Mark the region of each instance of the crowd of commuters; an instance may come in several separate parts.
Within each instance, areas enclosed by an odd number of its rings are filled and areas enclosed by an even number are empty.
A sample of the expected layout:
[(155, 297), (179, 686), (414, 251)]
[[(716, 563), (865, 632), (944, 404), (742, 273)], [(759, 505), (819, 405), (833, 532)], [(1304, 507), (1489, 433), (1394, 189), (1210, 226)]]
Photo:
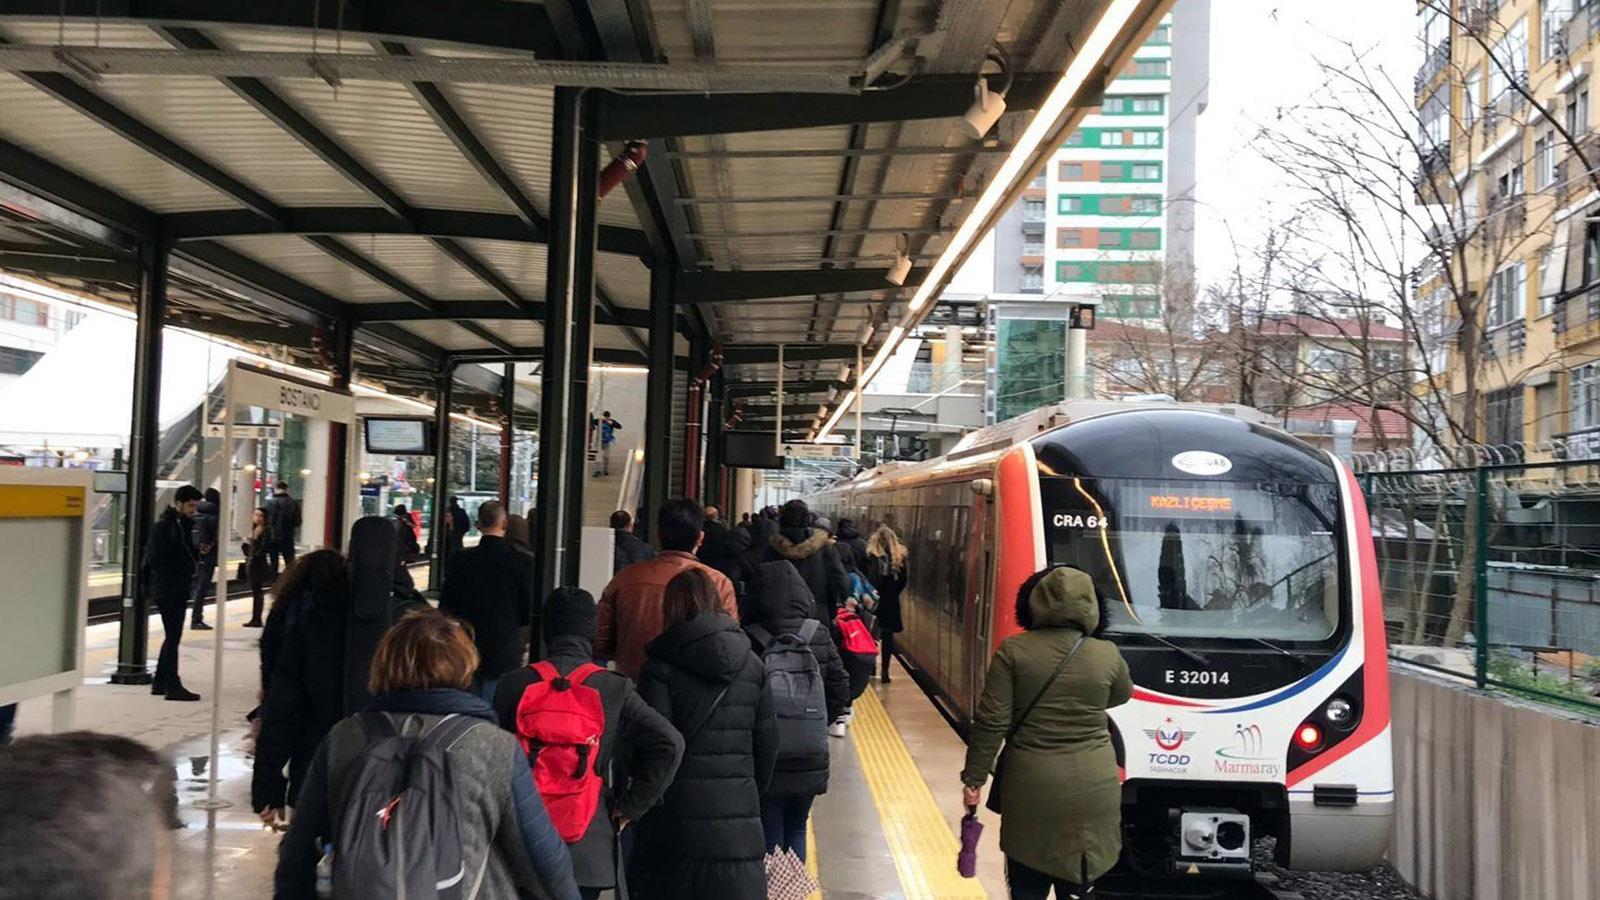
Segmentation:
[[(863, 534), (849, 518), (833, 525), (796, 500), (726, 525), (716, 508), (676, 499), (661, 506), (654, 522), (655, 548), (634, 534), (629, 513), (612, 516), (619, 565), (600, 597), (565, 586), (536, 603), (529, 522), (490, 500), (477, 509), (478, 546), (463, 549), (460, 506), (444, 510), (447, 561), (437, 610), (395, 588), (409, 608), (383, 635), (353, 695), (348, 636), (354, 603), (351, 562), (331, 549), (296, 557), (281, 537), (299, 523), (284, 501), (254, 511), (245, 549), (262, 658), (251, 804), (267, 826), (285, 830), (275, 881), (276, 897), (401, 895), (417, 885), (464, 882), (468, 897), (587, 900), (624, 885), (637, 900), (765, 899), (773, 854), (807, 858), (807, 824), (815, 798), (829, 790), (829, 735), (843, 736), (853, 702), (874, 670), (887, 683), (912, 559), (889, 523)], [(1004, 641), (992, 661), (973, 723), (961, 799), (972, 808), (1002, 755), (1008, 778), (993, 798), (1013, 898), (1085, 895), (1120, 853), (1118, 781), (1104, 711), (1129, 699), (1129, 671), (1114, 645), (1097, 638), (1104, 616), (1088, 575), (1059, 566), (1037, 574), (1018, 592), (1015, 613), (1023, 632)], [(71, 733), (23, 740), (0, 754), (0, 845), (60, 845), (56, 867), (0, 864), (0, 885), (13, 877), (32, 897), (122, 896), (128, 886), (164, 885), (161, 827), (177, 823), (170, 767), (137, 742)], [(156, 693), (192, 700), (177, 673), (177, 647), (188, 603), (204, 598), (194, 573), (220, 538), (199, 491), (185, 487), (155, 526), (141, 564), (167, 633), (156, 672)], [(22, 841), (16, 806), (36, 793), (51, 812)], [(263, 622), (260, 584), (274, 571), (273, 548), (287, 563)], [(394, 512), (399, 557), (416, 541), (410, 514)], [(872, 622), (862, 678), (851, 672), (862, 621)], [(72, 777), (35, 778), (32, 762), (53, 756), (40, 770)], [(83, 827), (90, 819), (129, 827)]]

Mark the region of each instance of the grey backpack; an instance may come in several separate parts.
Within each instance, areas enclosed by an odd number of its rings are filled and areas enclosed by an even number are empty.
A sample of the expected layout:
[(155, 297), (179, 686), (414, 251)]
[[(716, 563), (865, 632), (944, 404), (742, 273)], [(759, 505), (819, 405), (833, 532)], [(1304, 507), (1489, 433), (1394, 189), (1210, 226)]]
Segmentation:
[(779, 766), (788, 769), (826, 766), (828, 762), (828, 725), (824, 689), (819, 664), (808, 644), (821, 624), (813, 619), (807, 619), (797, 633), (774, 636), (761, 625), (750, 626), (747, 630), (762, 648), (761, 656), (766, 672), (766, 684), (774, 703), (779, 729)]
[(361, 713), (362, 723), (371, 740), (344, 792), (341, 814), (335, 823), (336, 841), (333, 853), (333, 890), (341, 900), (455, 900), (467, 897), (470, 884), (465, 869), (456, 789), (451, 778), (447, 750), (481, 721), (449, 714), (419, 736), (404, 736), (389, 713)]

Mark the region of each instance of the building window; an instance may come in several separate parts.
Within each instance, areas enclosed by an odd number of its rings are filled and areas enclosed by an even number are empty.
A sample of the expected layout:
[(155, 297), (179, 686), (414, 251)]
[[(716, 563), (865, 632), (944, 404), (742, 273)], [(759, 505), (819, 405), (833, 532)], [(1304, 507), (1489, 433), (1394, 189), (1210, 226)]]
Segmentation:
[(1104, 163), (1101, 168), (1101, 175), (1100, 180), (1103, 182), (1113, 182), (1125, 180), (1124, 171), (1124, 166), (1119, 163)]
[(1524, 426), (1523, 417), (1523, 389), (1520, 384), (1500, 390), (1489, 392), (1485, 397), (1484, 426), (1485, 442), (1491, 445), (1507, 446), (1522, 442)]
[(19, 376), (25, 374), (44, 355), (42, 352), (10, 347), (0, 347), (0, 375), (13, 376)]
[(1101, 110), (1102, 114), (1110, 115), (1115, 114), (1122, 114), (1127, 112), (1127, 105), (1130, 98), (1123, 96), (1105, 96), (1102, 101)]
[(1085, 198), (1081, 196), (1069, 196), (1063, 195), (1058, 198), (1058, 213), (1063, 214), (1081, 213), (1085, 211)]
[(1084, 129), (1080, 128), (1069, 134), (1064, 142), (1064, 146), (1069, 147), (1082, 147), (1087, 145), (1087, 137)]
[(1148, 46), (1170, 45), (1171, 41), (1171, 25), (1163, 23), (1157, 26), (1152, 32), (1150, 36), (1145, 43)]
[(1421, 12), (1422, 24), (1422, 38), (1424, 55), (1430, 54), (1435, 50), (1441, 47), (1449, 38), (1451, 24), (1445, 13), (1435, 8), (1427, 7)]
[(1139, 115), (1158, 114), (1165, 111), (1165, 97), (1144, 97), (1120, 95), (1118, 96), (1108, 96), (1103, 99), (1101, 110), (1102, 114), (1111, 115)]
[(1165, 112), (1165, 97), (1134, 97), (1131, 103), (1132, 112), (1136, 114), (1158, 114)]
[(1492, 276), (1487, 313), (1487, 328), (1493, 328), (1505, 325), (1522, 318), (1523, 302), (1526, 291), (1525, 263), (1518, 262), (1499, 271)]
[(1085, 180), (1085, 167), (1083, 163), (1065, 162), (1061, 162), (1058, 168), (1058, 176), (1060, 181), (1081, 181)]
[(1464, 128), (1469, 129), (1475, 124), (1481, 115), (1484, 107), (1483, 78), (1481, 69), (1474, 68), (1464, 79), (1464, 107), (1462, 119)]
[(1125, 72), (1125, 77), (1149, 79), (1170, 77), (1170, 59), (1135, 59), (1131, 65)]
[(1520, 197), (1525, 191), (1525, 179), (1522, 161), (1515, 156), (1510, 156), (1501, 163), (1495, 179), (1495, 195), (1497, 200), (1502, 202), (1507, 201)]
[(1534, 141), (1534, 177), (1536, 189), (1545, 189), (1557, 181), (1556, 151), (1556, 139), (1553, 130), (1545, 129)]
[(1036, 198), (1025, 198), (1023, 201), (1023, 209), (1024, 219), (1030, 221), (1042, 221), (1045, 217), (1045, 200)]
[(1147, 197), (1132, 197), (1129, 207), (1129, 212), (1136, 214), (1157, 214), (1161, 212), (1161, 197)]
[(1491, 102), (1498, 102), (1503, 95), (1512, 90), (1512, 77), (1521, 85), (1526, 85), (1528, 69), (1528, 43), (1526, 18), (1522, 18), (1506, 29), (1504, 36), (1494, 45), (1492, 52), (1494, 57), (1489, 66), (1489, 93)]
[(1570, 426), (1571, 431), (1582, 431), (1600, 426), (1600, 366), (1590, 364), (1571, 370), (1569, 374), (1570, 380), (1569, 404)]
[(1021, 288), (1025, 291), (1040, 291), (1043, 287), (1043, 267), (1039, 265), (1024, 265), (1022, 269)]
[(1042, 237), (1030, 235), (1026, 237), (1022, 246), (1022, 254), (1029, 256), (1042, 256), (1044, 252), (1044, 246)]
[(1425, 155), (1437, 150), (1448, 147), (1449, 142), (1448, 93), (1447, 89), (1439, 89), (1424, 102), (1420, 111), (1422, 145), (1422, 151)]
[(9, 320), (20, 324), (42, 328), (49, 327), (50, 317), (48, 305), (35, 301), (7, 295), (0, 295), (0, 320)]
[(1057, 282), (1078, 282), (1094, 280), (1095, 268), (1091, 263), (1085, 263), (1065, 261), (1057, 263)]
[(1541, 253), (1539, 267), (1539, 316), (1543, 317), (1553, 312), (1554, 294), (1545, 293), (1550, 282), (1551, 269), (1554, 261), (1554, 251), (1548, 247)]
[(1125, 133), (1121, 131), (1106, 131), (1101, 133), (1101, 146), (1106, 147), (1118, 147), (1125, 146)]
[(1057, 233), (1058, 241), (1058, 248), (1065, 249), (1078, 249), (1084, 247), (1085, 230), (1077, 228), (1060, 228)]
[(1161, 165), (1157, 162), (1147, 164), (1136, 164), (1132, 166), (1129, 175), (1129, 181), (1160, 181), (1162, 177)]
[(1561, 430), (1559, 420), (1560, 411), (1557, 404), (1557, 386), (1553, 382), (1535, 387), (1535, 440), (1541, 442), (1549, 441)]
[(1159, 129), (1140, 129), (1132, 132), (1132, 145), (1138, 147), (1161, 147), (1163, 142), (1163, 132)]
[(1545, 61), (1566, 56), (1565, 37), (1565, 25), (1572, 16), (1574, 0), (1542, 0), (1541, 35), (1541, 60)]
[(1575, 138), (1581, 138), (1588, 129), (1590, 95), (1589, 86), (1586, 81), (1571, 91), (1570, 97), (1565, 112), (1565, 122), (1568, 132)]
[(1098, 237), (1098, 245), (1099, 249), (1121, 249), (1123, 242), (1123, 232), (1119, 230), (1111, 229), (1100, 230)]

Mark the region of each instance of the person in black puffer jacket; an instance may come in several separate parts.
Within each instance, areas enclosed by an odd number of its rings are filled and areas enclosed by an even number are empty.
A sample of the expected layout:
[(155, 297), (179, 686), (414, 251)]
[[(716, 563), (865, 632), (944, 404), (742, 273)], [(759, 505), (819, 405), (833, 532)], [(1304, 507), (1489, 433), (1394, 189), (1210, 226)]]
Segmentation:
[[(820, 767), (789, 768), (781, 759), (763, 796), (763, 821), (768, 852), (779, 848), (793, 850), (803, 861), (807, 856), (806, 825), (815, 797), (827, 792), (829, 769), (825, 758)], [(763, 563), (752, 586), (747, 608), (746, 630), (757, 653), (765, 651), (767, 643), (783, 635), (799, 633), (811, 616), (812, 602), (811, 593), (793, 566), (785, 562)], [(850, 701), (850, 682), (828, 628), (815, 627), (808, 645), (818, 664), (823, 683), (828, 723), (842, 717)]]
[(858, 563), (865, 561), (867, 554), (867, 542), (858, 529), (854, 521), (848, 518), (841, 518), (838, 523), (837, 538), (838, 543), (849, 547)]
[(274, 589), (276, 599), (261, 638), (263, 704), (252, 781), (252, 808), (258, 813), (293, 806), (313, 756), (328, 731), (349, 713), (345, 708), (345, 638), (350, 606), (350, 572), (347, 560), (334, 550), (318, 550), (294, 560)]
[(691, 567), (673, 578), (666, 586), (662, 610), (667, 629), (650, 643), (639, 681), (639, 693), (684, 735), (686, 749), (679, 770), (663, 801), (640, 821), (629, 878), (636, 900), (766, 900), (761, 797), (769, 788), (778, 751), (777, 721), (771, 696), (765, 687), (765, 669), (738, 624), (722, 611), (718, 589), (706, 570)]
[(826, 624), (832, 624), (835, 613), (849, 595), (849, 580), (827, 531), (811, 525), (810, 511), (803, 500), (795, 499), (786, 503), (781, 510), (778, 533), (771, 537), (764, 562), (783, 560), (792, 563), (811, 591), (816, 607), (814, 616)]

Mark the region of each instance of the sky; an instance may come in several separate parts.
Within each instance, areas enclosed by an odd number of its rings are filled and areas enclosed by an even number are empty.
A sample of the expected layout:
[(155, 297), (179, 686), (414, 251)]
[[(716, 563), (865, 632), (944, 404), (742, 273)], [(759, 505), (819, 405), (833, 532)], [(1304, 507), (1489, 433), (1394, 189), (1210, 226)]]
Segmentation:
[(1406, 0), (1211, 0), (1210, 104), (1199, 118), (1197, 157), (1198, 214), (1195, 262), (1202, 284), (1221, 279), (1231, 267), (1233, 240), (1248, 246), (1259, 235), (1261, 225), (1282, 214), (1287, 193), (1272, 166), (1261, 159), (1249, 139), (1263, 124), (1275, 121), (1280, 109), (1291, 109), (1316, 92), (1326, 79), (1318, 62), (1349, 58), (1351, 46), (1400, 84), (1408, 85), (1421, 62), (1415, 4)]

